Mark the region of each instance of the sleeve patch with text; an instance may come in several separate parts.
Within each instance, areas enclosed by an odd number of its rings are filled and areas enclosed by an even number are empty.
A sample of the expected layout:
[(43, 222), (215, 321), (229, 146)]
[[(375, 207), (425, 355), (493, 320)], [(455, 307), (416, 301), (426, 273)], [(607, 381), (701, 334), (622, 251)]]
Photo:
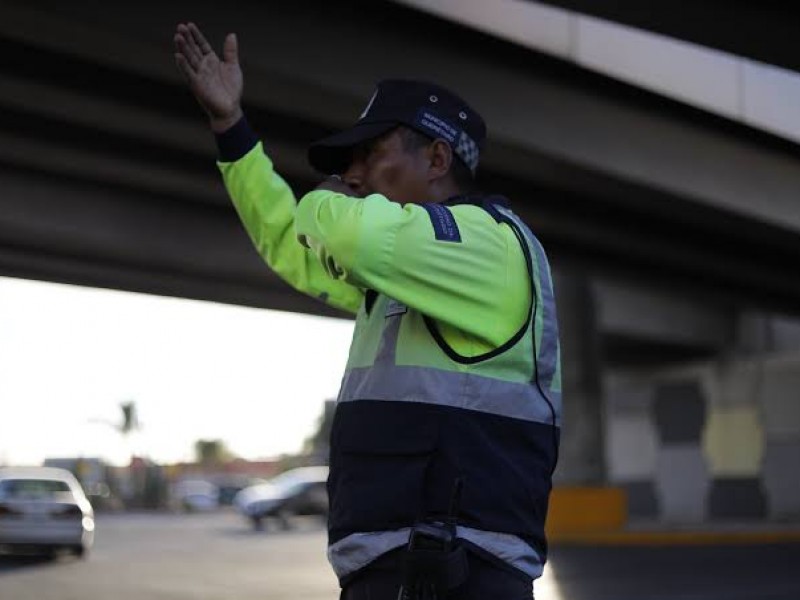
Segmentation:
[(449, 208), (440, 204), (422, 204), (421, 206), (427, 211), (431, 220), (434, 229), (436, 241), (461, 242), (461, 236), (456, 222)]

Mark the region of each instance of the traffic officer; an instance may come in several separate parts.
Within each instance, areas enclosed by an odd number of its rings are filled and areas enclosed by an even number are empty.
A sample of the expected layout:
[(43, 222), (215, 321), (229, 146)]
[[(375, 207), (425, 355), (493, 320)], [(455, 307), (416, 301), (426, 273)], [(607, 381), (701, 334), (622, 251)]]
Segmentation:
[(458, 96), (440, 86), (420, 81), (393, 80), (381, 81), (353, 127), (310, 145), (310, 165), (331, 177), (297, 201), (248, 125), (240, 106), (243, 84), (235, 34), (227, 35), (220, 60), (194, 23), (177, 25), (175, 61), (207, 114), (217, 139), (220, 171), (235, 208), (260, 255), (275, 272), (300, 291), (356, 315), (355, 330), (331, 435), (329, 558), (342, 587), (342, 599), (453, 598), (532, 598), (532, 580), (541, 574), (546, 555), (544, 525), (559, 439), (561, 406), (558, 334), (550, 270), (541, 244), (501, 197), (478, 194), (473, 182), (486, 132), (482, 118)]

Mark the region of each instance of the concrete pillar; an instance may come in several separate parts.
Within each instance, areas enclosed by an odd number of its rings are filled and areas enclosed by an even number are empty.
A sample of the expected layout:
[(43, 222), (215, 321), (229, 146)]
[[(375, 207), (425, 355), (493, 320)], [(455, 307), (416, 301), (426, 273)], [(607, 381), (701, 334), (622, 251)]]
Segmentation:
[(729, 352), (735, 356), (757, 356), (765, 354), (778, 354), (795, 353), (800, 350), (800, 318), (757, 312), (742, 312), (735, 325), (734, 341), (730, 344)]
[(597, 309), (595, 292), (587, 274), (578, 270), (561, 269), (554, 272), (554, 285), (559, 321), (561, 348), (563, 404), (562, 434), (559, 462), (554, 478), (555, 484), (599, 484), (605, 482), (605, 468), (603, 424), (602, 365), (600, 351), (600, 333), (597, 326)]

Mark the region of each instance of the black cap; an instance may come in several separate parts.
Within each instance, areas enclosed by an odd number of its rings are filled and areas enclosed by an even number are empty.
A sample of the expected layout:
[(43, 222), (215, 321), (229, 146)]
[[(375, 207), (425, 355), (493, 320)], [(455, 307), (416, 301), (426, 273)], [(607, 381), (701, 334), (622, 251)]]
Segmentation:
[(379, 83), (369, 102), (356, 123), (350, 128), (313, 143), (308, 150), (309, 163), (316, 169), (325, 174), (341, 173), (348, 167), (353, 147), (388, 132), (398, 125), (405, 125), (434, 139), (441, 138), (449, 143), (454, 153), (474, 173), (478, 165), (480, 154), (486, 135), (486, 126), (480, 115), (454, 93), (440, 86), (422, 81), (402, 80), (384, 80)]

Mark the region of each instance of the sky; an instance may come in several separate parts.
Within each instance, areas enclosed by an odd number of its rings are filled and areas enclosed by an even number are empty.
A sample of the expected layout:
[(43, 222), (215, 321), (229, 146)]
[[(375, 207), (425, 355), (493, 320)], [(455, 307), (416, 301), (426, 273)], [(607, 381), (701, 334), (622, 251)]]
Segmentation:
[[(0, 465), (36, 465), (48, 457), (100, 457), (114, 464), (124, 464), (132, 452), (163, 463), (192, 460), (197, 439), (222, 439), (233, 453), (247, 459), (269, 458), (299, 450), (304, 439), (313, 432), (325, 400), (336, 397), (353, 329), (352, 321), (181, 299), (0, 277)], [(110, 424), (121, 421), (121, 402), (135, 401), (142, 428), (126, 443)]]

